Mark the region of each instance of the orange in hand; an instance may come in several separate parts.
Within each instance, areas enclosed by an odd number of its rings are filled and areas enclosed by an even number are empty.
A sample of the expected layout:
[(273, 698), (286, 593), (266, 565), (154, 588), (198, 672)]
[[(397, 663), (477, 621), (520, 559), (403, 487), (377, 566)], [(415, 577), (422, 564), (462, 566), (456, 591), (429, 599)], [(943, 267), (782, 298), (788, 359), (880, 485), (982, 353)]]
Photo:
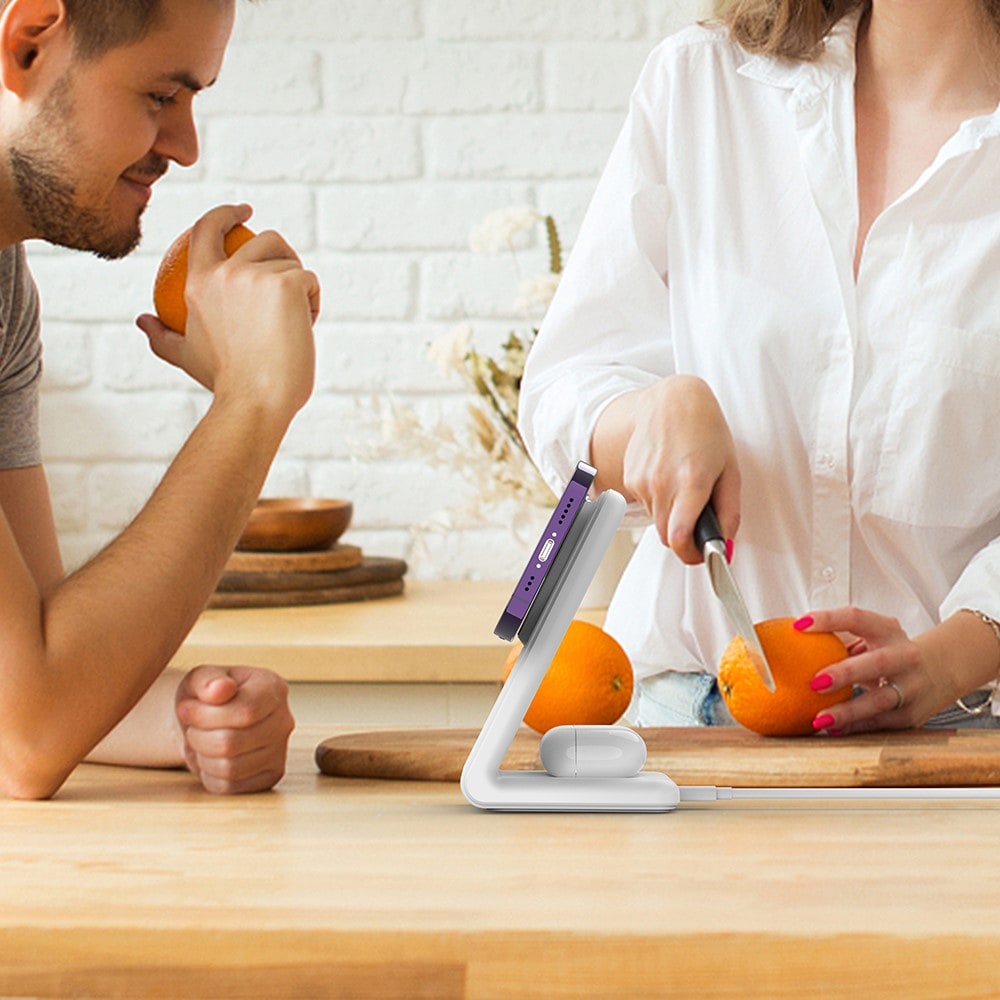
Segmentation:
[[(633, 688), (633, 670), (627, 655), (618, 642), (596, 625), (580, 620), (573, 620), (570, 625), (524, 718), (526, 724), (541, 734), (558, 725), (611, 725), (619, 720), (630, 702)], [(503, 676), (506, 681), (521, 650), (521, 644), (516, 642), (506, 659)]]
[[(177, 332), (184, 333), (186, 329), (187, 311), (185, 296), (191, 228), (174, 240), (162, 259), (155, 279), (153, 297), (156, 314), (164, 325)], [(247, 227), (239, 223), (227, 233), (224, 239), (225, 255), (230, 256), (256, 234)]]
[(849, 653), (841, 640), (831, 633), (809, 633), (793, 629), (794, 618), (775, 618), (755, 624), (755, 629), (769, 663), (776, 688), (773, 693), (767, 690), (754, 667), (746, 641), (739, 635), (731, 641), (721, 658), (718, 675), (720, 693), (734, 719), (748, 729), (767, 736), (807, 735), (813, 733), (812, 721), (819, 712), (850, 697), (850, 689), (829, 693), (818, 693), (809, 688), (813, 676), (823, 668), (846, 657)]

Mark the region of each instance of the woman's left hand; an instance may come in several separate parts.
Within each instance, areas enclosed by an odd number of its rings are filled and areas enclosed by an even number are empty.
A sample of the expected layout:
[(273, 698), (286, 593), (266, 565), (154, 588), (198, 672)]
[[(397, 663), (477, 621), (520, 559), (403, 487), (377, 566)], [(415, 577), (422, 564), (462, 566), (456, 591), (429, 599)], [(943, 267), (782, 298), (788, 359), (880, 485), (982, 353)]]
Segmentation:
[(811, 612), (795, 623), (801, 631), (838, 633), (845, 640), (850, 656), (823, 669), (812, 680), (813, 689), (824, 693), (860, 688), (860, 693), (819, 713), (813, 723), (815, 729), (837, 735), (920, 726), (954, 699), (921, 647), (908, 636), (895, 618), (852, 607)]

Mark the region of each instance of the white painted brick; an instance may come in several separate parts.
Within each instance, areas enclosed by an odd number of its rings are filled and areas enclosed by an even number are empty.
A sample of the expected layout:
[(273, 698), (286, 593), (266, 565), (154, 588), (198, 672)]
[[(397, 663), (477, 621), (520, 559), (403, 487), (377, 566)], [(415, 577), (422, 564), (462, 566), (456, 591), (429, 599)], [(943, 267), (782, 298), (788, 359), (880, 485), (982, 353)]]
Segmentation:
[(249, 107), (260, 113), (310, 113), (320, 108), (322, 97), (321, 54), (314, 49), (299, 45), (276, 46), (272, 43), (233, 45), (226, 56), (223, 70), (216, 84), (199, 94), (196, 105), (199, 118), (203, 120), (225, 113), (245, 114)]
[(166, 462), (153, 463), (137, 461), (128, 463), (116, 462), (105, 462), (94, 467), (89, 478), (89, 502), (94, 515), (90, 527), (118, 534), (129, 524), (143, 507), (162, 478), (166, 468)]
[(309, 468), (307, 461), (284, 457), (280, 452), (269, 471), (261, 491), (261, 497), (298, 497), (311, 495)]
[(278, 40), (295, 42), (310, 41), (335, 41), (371, 39), (392, 39), (417, 37), (420, 32), (420, 3), (415, 0), (270, 0), (257, 4), (240, 3), (234, 37), (237, 42), (249, 40), (272, 42)]
[(467, 247), (471, 229), (490, 211), (530, 202), (530, 187), (523, 183), (460, 183), (422, 180), (397, 183), (328, 186), (319, 193), (318, 227), (320, 244), (339, 250), (422, 250), (463, 249)]
[(486, 59), (481, 45), (420, 43), (356, 44), (325, 49), (325, 82), (326, 106), (336, 113), (379, 113), (434, 114), (446, 108), (449, 113), (462, 112), (534, 110), (541, 105), (541, 60), (538, 48), (519, 45), (493, 45)]
[(316, 385), (319, 392), (363, 393), (438, 388), (438, 376), (427, 356), (427, 344), (446, 331), (444, 327), (368, 323), (364, 324), (339, 323), (330, 328), (328, 335), (317, 336), (317, 366)]
[(623, 121), (629, 98), (642, 67), (651, 50), (648, 43), (601, 43), (575, 43), (552, 46), (548, 56), (546, 79), (547, 107), (560, 111), (592, 110), (617, 112)]
[(710, 0), (649, 0), (649, 18), (652, 34), (658, 38), (665, 37), (700, 19), (711, 18), (717, 5)]
[[(295, 417), (282, 444), (280, 454), (284, 459), (343, 460), (352, 458), (360, 447), (356, 405), (350, 397), (314, 393), (308, 403)], [(367, 434), (373, 437), (374, 428)]]
[(419, 128), (416, 123), (399, 118), (335, 118), (316, 115), (287, 117), (276, 116), (229, 118), (212, 121), (206, 130), (207, 140), (225, 153), (213, 167), (213, 173), (226, 180), (319, 183), (343, 180), (357, 181), (412, 178), (418, 175), (421, 165)]
[(589, 0), (585, 4), (575, 0), (496, 0), (429, 0), (426, 6), (428, 31), (434, 37), (448, 39), (496, 40), (501, 39), (634, 38), (644, 30), (645, 13), (642, 5), (628, 0)]
[(621, 115), (592, 113), (587, 115), (569, 114), (458, 117), (431, 121), (426, 130), (428, 173), (435, 178), (570, 178), (596, 175), (602, 169), (621, 124)]
[[(457, 321), (470, 317), (487, 318), (515, 317), (514, 303), (517, 297), (517, 285), (512, 263), (506, 259), (470, 254), (443, 254), (425, 258), (423, 266), (421, 314), (429, 319)], [(526, 277), (545, 270), (544, 255), (540, 249), (531, 253), (524, 251), (518, 259)]]
[(323, 290), (321, 313), (323, 320), (346, 320), (369, 319), (397, 320), (412, 317), (416, 294), (416, 266), (409, 258), (398, 255), (355, 255), (315, 254), (309, 263), (319, 277)]
[(133, 256), (124, 260), (107, 262), (85, 253), (64, 250), (59, 253), (31, 255), (30, 266), (38, 285), (41, 298), (43, 320), (78, 321), (97, 323), (110, 320), (132, 323), (138, 313), (149, 310), (155, 265), (140, 256)]
[(61, 537), (72, 533), (87, 530), (89, 507), (87, 492), (88, 467), (80, 464), (70, 463), (50, 462), (45, 470), (53, 505), (53, 512), (57, 530)]
[(100, 387), (119, 393), (143, 393), (153, 391), (185, 392), (197, 385), (183, 372), (152, 354), (146, 336), (137, 328), (120, 325), (95, 327), (93, 334), (96, 380)]
[(459, 476), (415, 460), (403, 459), (396, 462), (327, 462), (313, 479), (325, 495), (351, 498), (354, 504), (353, 526), (357, 528), (395, 528), (401, 524), (408, 525), (419, 524), (439, 514), (463, 498), (470, 490)]
[(83, 392), (45, 393), (41, 407), (41, 426), (43, 441), (43, 454), (46, 460), (79, 461), (137, 460), (146, 461), (172, 457), (181, 446), (193, 427), (191, 399), (183, 394), (149, 393), (138, 399), (107, 393)]
[(45, 340), (43, 344), (43, 391), (79, 388), (86, 385), (91, 381), (93, 368), (89, 329), (86, 325), (66, 323), (47, 323)]

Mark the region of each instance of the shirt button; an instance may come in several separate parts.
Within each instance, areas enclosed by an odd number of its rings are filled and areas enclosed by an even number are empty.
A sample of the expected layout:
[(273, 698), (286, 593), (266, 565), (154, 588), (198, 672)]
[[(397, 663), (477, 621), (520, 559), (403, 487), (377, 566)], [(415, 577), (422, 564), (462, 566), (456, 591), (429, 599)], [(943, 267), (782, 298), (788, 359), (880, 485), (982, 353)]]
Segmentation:
[(828, 583), (833, 581), (837, 575), (836, 569), (831, 566), (825, 566), (821, 572), (821, 576), (824, 581)]
[(818, 460), (818, 464), (821, 469), (825, 471), (829, 471), (833, 469), (835, 465), (835, 460), (832, 454), (825, 452), (819, 455)]

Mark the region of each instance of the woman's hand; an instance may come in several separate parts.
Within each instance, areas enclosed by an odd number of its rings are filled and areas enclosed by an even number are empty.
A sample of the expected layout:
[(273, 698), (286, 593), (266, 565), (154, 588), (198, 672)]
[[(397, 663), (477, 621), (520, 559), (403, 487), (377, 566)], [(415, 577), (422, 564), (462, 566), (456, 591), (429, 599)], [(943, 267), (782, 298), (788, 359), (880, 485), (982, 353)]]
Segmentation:
[(836, 632), (845, 640), (850, 656), (817, 672), (811, 683), (814, 690), (825, 693), (858, 688), (861, 692), (850, 699), (823, 710), (813, 722), (814, 728), (836, 735), (920, 726), (959, 697), (978, 686), (971, 678), (964, 687), (951, 676), (940, 653), (946, 644), (934, 641), (935, 628), (912, 640), (895, 618), (852, 607), (838, 609), (812, 612), (797, 621), (795, 627), (803, 631)]
[(613, 401), (602, 414), (592, 440), (592, 455), (599, 470), (599, 488), (619, 487), (627, 499), (643, 504), (652, 519), (662, 540), (684, 563), (697, 564), (704, 558), (693, 541), (694, 525), (710, 498), (726, 539), (734, 538), (740, 521), (739, 500), (740, 479), (733, 440), (718, 402), (706, 382), (694, 376), (676, 375)]

